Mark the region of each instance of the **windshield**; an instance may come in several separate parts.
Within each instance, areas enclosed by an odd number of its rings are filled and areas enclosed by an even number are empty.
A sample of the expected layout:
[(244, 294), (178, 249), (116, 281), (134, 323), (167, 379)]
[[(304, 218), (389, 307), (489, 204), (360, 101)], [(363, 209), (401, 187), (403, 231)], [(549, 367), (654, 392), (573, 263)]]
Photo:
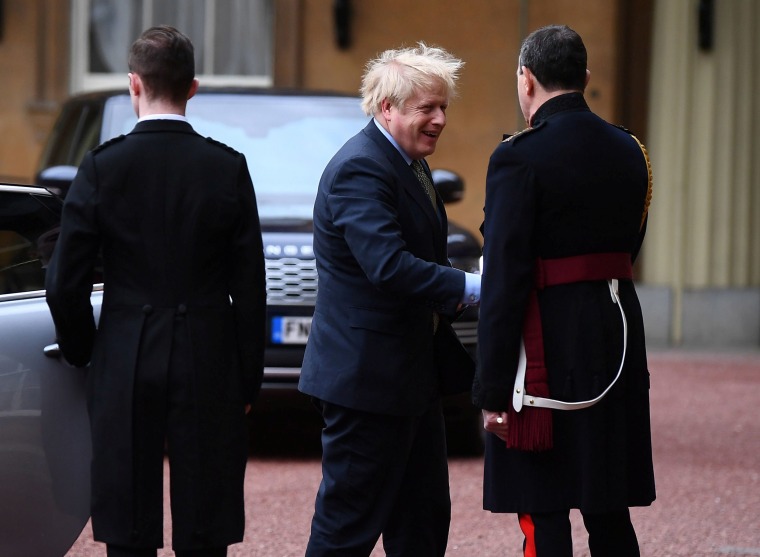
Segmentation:
[[(369, 121), (360, 108), (360, 99), (352, 97), (248, 95), (247, 94), (198, 94), (188, 103), (187, 116), (196, 131), (228, 145), (243, 153), (246, 157), (257, 197), (261, 219), (310, 219), (319, 179), (327, 163), (343, 143), (362, 129)], [(137, 121), (128, 96), (110, 98), (105, 113), (102, 141), (130, 131)]]

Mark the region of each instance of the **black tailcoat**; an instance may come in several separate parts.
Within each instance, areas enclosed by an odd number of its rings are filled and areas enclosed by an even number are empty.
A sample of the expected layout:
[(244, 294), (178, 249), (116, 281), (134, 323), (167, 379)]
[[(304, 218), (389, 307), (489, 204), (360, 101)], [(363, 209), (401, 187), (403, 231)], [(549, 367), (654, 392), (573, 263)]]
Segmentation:
[[(549, 100), (536, 113), (532, 128), (501, 143), (492, 155), (488, 168), (484, 229), (484, 270), (479, 328), (479, 366), (473, 391), (476, 406), (501, 412), (510, 406), (526, 304), (533, 284), (536, 257), (547, 259), (606, 252), (625, 252), (635, 259), (643, 238), (642, 216), (648, 184), (647, 166), (639, 145), (629, 133), (604, 121), (590, 111), (581, 94), (567, 94)], [(652, 503), (655, 496), (649, 421), (649, 383), (642, 316), (633, 281), (620, 281), (620, 294), (628, 322), (628, 351), (621, 379), (601, 402), (587, 410), (553, 411), (554, 449), (533, 453), (506, 449), (504, 443), (489, 433), (485, 461), (484, 508), (498, 512), (538, 512), (578, 508), (589, 513)], [(622, 324), (605, 281), (555, 285), (538, 292), (551, 397), (567, 401), (592, 399), (607, 387), (617, 372), (622, 350)]]
[[(197, 134), (185, 121), (157, 120), (140, 122), (131, 133), (106, 143), (86, 156), (65, 201), (61, 233), (47, 277), (48, 300), (66, 359), (79, 366), (91, 361), (88, 377), (88, 395), (93, 445), (92, 484), (92, 517), (95, 539), (115, 545), (153, 547), (162, 545), (162, 469), (165, 438), (171, 463), (174, 549), (227, 545), (243, 539), (243, 480), (247, 455), (247, 432), (243, 406), (255, 398), (262, 380), (265, 315), (265, 280), (261, 234), (254, 192), (244, 155)], [(99, 324), (96, 332), (90, 298), (92, 267), (99, 250), (102, 254), (105, 289)]]

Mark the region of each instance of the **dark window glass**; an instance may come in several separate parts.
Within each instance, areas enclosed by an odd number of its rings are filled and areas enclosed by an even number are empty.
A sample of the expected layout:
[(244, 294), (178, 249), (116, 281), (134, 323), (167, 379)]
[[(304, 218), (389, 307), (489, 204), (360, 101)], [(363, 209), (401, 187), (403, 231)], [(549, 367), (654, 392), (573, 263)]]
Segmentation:
[(56, 205), (60, 206), (60, 202), (54, 198), (37, 196), (21, 193), (0, 192), (0, 294), (10, 294), (44, 289), (44, 273), (50, 258), (58, 232), (59, 217)]
[(78, 166), (86, 152), (98, 145), (101, 141), (102, 111), (101, 105), (80, 103), (67, 105), (57, 121), (46, 144), (46, 149), (41, 159), (40, 169), (63, 165), (69, 165)]

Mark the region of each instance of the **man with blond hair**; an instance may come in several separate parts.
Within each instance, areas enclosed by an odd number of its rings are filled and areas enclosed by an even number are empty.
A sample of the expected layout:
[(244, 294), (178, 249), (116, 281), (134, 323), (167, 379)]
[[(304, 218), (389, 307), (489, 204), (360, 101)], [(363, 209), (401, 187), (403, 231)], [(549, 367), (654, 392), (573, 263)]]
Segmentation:
[(320, 284), (314, 317), (298, 388), (312, 397), (323, 416), (323, 478), (317, 495), (307, 556), (370, 554), (381, 535), (387, 555), (444, 556), (451, 517), (445, 435), (441, 399), (443, 362), (456, 360), (451, 353), (469, 358), (449, 325), (461, 304), (478, 302), (480, 278), (450, 267), (447, 257), (447, 222), (442, 200), (433, 187), (425, 157), (433, 153), (446, 122), (446, 112), (462, 63), (444, 50), (419, 43), (418, 47), (387, 51), (367, 64), (362, 86), (363, 109), (373, 120), (337, 152), (322, 174), (314, 209), (314, 247)]

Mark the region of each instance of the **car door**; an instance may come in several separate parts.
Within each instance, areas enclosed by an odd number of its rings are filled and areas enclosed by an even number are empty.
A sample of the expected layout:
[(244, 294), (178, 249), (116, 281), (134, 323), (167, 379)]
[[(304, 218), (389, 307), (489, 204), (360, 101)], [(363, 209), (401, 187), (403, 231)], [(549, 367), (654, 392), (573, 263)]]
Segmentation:
[(0, 536), (3, 556), (44, 556), (59, 557), (65, 553), (81, 532), (89, 517), (89, 477), (90, 443), (84, 391), (85, 370), (70, 367), (58, 360), (54, 327), (45, 301), (44, 284), (45, 269), (58, 234), (62, 202), (42, 188), (0, 184)]

